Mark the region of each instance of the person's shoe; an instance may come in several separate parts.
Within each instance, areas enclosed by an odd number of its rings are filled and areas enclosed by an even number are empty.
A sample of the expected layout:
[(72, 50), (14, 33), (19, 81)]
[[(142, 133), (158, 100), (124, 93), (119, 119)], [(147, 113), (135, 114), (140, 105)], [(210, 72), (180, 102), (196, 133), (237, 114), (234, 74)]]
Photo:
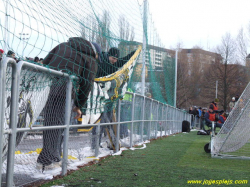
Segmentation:
[(61, 158), (50, 154), (49, 153), (44, 151), (44, 152), (42, 151), (39, 155), (37, 159), (37, 163), (42, 164), (42, 172), (44, 171), (45, 167), (45, 166), (49, 166), (50, 165), (54, 162), (60, 162), (61, 160)]

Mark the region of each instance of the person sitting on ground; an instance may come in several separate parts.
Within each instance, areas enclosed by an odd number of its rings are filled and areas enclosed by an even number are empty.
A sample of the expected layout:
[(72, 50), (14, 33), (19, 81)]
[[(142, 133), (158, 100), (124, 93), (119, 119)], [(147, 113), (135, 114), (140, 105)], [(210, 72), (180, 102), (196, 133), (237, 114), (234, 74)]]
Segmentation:
[(215, 128), (217, 127), (221, 128), (223, 124), (216, 122), (216, 115), (213, 109), (213, 107), (209, 107), (208, 113), (207, 111), (205, 114), (205, 120), (206, 124), (208, 127), (212, 127), (212, 122), (215, 122)]
[(221, 114), (219, 117), (219, 119), (218, 123), (222, 124), (223, 125), (226, 120), (226, 114), (222, 109)]

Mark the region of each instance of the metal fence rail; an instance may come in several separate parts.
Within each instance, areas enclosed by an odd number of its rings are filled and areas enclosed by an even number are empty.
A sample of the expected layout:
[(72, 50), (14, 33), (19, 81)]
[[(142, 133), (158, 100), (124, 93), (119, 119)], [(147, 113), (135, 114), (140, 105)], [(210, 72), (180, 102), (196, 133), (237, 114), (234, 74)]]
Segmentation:
[[(1, 96), (0, 103), (0, 116), (1, 124), (0, 133), (1, 139), (0, 148), (3, 156), (0, 157), (1, 182), (2, 186), (11, 186), (15, 185), (19, 186), (36, 181), (39, 178), (32, 178), (29, 173), (38, 171), (43, 175), (41, 168), (37, 167), (36, 162), (38, 155), (43, 143), (42, 134), (45, 130), (58, 129), (63, 129), (62, 165), (59, 166), (61, 175), (65, 175), (67, 171), (70, 162), (74, 162), (69, 157), (73, 155), (79, 162), (86, 156), (86, 151), (94, 148), (93, 154), (97, 157), (100, 156), (99, 138), (102, 138), (101, 143), (105, 143), (108, 139), (99, 135), (103, 128), (109, 126), (116, 127), (116, 140), (114, 152), (118, 152), (120, 145), (124, 147), (132, 147), (137, 144), (150, 139), (181, 132), (182, 130), (182, 121), (185, 120), (191, 122), (191, 115), (183, 111), (149, 98), (133, 93), (127, 92), (131, 97), (130, 101), (119, 100), (116, 109), (116, 114), (117, 122), (92, 124), (77, 124), (73, 119), (71, 114), (72, 108), (72, 79), (75, 79), (67, 74), (37, 65), (22, 61), (17, 64), (12, 58), (5, 58), (0, 64), (0, 92)], [(31, 72), (40, 77), (45, 78), (49, 75), (66, 80), (66, 89), (64, 117), (65, 125), (50, 126), (37, 125), (18, 127), (18, 116), (19, 100), (18, 102), (22, 72)], [(93, 130), (88, 132), (78, 132), (78, 128), (94, 126), (97, 133), (93, 134)], [(7, 96), (11, 96), (10, 109), (7, 110), (7, 113), (10, 117), (8, 124), (5, 113), (7, 106), (6, 102)], [(18, 142), (17, 139), (21, 134), (22, 141)], [(17, 156), (21, 152), (20, 156), (22, 159)], [(26, 166), (29, 162), (29, 167)]]

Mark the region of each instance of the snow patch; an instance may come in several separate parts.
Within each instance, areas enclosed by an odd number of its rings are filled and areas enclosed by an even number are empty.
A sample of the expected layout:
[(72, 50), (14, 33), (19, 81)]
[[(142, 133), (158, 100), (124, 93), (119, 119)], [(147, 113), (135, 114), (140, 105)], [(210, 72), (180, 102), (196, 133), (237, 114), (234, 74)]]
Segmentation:
[(144, 146), (140, 148), (133, 148), (135, 147), (130, 148), (130, 150), (143, 149), (147, 148), (146, 147), (146, 144), (141, 144)]

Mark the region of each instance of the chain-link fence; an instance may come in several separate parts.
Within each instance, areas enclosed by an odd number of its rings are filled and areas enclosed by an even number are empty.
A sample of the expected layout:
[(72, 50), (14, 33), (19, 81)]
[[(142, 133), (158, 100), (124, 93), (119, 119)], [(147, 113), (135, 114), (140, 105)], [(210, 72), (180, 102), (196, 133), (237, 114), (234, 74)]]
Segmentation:
[[(129, 148), (151, 139), (180, 132), (182, 132), (182, 120), (191, 120), (191, 116), (183, 111), (144, 96), (133, 93), (127, 92), (127, 99), (117, 101), (111, 110), (106, 109), (109, 103), (106, 103), (100, 117), (96, 122), (86, 124), (83, 117), (81, 122), (74, 119), (75, 113), (71, 112), (74, 105), (74, 88), (71, 81), (75, 78), (64, 73), (26, 62), (22, 61), (17, 64), (12, 58), (5, 58), (0, 65), (1, 74), (0, 75), (1, 108), (0, 114), (1, 126), (0, 131), (2, 139), (0, 146), (2, 153), (0, 165), (2, 174), (1, 181), (2, 186), (21, 186), (42, 179), (49, 179), (56, 175), (65, 175), (69, 169), (76, 169), (77, 165), (82, 165), (87, 163), (91, 160), (117, 152), (125, 147)], [(95, 110), (95, 108), (91, 108), (90, 111)], [(85, 117), (89, 114), (86, 111)], [(104, 91), (104, 95), (109, 93)], [(97, 102), (99, 98), (95, 98)]]

